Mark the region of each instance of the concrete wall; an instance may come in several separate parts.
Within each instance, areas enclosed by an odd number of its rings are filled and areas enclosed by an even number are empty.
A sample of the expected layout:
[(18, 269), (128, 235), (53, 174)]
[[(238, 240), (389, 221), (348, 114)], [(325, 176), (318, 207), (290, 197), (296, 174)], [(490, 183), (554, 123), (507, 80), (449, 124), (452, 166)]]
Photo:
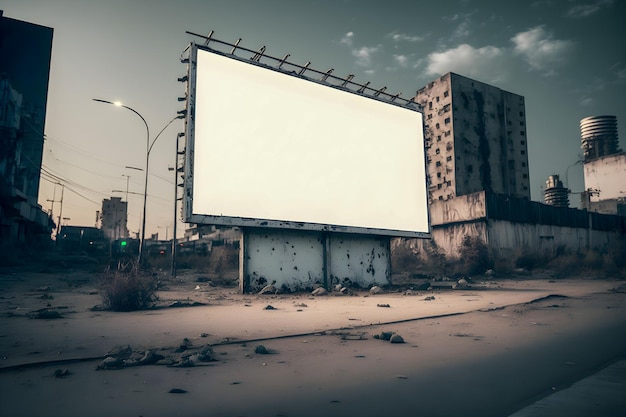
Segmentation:
[[(623, 223), (615, 222), (617, 216), (602, 216), (596, 213), (588, 213), (580, 210), (554, 207), (535, 202), (502, 197), (479, 192), (446, 201), (435, 201), (430, 206), (433, 243), (452, 259), (458, 257), (458, 249), (466, 235), (480, 238), (496, 256), (505, 256), (521, 251), (535, 251), (542, 254), (553, 254), (562, 249), (574, 251), (583, 251), (588, 249), (603, 250), (618, 240), (626, 238)], [(394, 245), (404, 244), (412, 248), (422, 249), (430, 243), (421, 240), (394, 240)]]

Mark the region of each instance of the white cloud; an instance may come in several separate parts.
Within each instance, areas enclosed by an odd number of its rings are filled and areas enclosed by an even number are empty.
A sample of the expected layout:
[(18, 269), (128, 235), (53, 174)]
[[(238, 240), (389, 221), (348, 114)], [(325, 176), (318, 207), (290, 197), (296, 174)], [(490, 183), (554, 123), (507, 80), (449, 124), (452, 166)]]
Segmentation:
[(530, 65), (532, 69), (540, 71), (547, 75), (553, 74), (556, 67), (565, 61), (569, 52), (574, 45), (572, 41), (553, 39), (551, 34), (546, 31), (543, 26), (538, 26), (523, 32), (517, 33), (511, 40), (514, 44), (514, 52), (523, 57), (526, 62)]
[(405, 55), (393, 55), (393, 60), (401, 67), (407, 67), (408, 65), (408, 57)]
[(576, 5), (570, 8), (567, 14), (569, 17), (580, 18), (584, 18), (592, 15), (599, 11), (603, 8), (612, 6), (614, 0), (598, 0), (592, 3)]
[(342, 39), (341, 37), (340, 44), (344, 44), (350, 47), (353, 45), (353, 41), (354, 33), (352, 32), (347, 32)]
[(400, 33), (392, 32), (394, 33), (389, 34), (388, 36), (395, 42), (411, 42), (409, 43), (419, 42), (423, 41), (426, 38), (422, 36), (411, 35)]
[(428, 55), (428, 63), (426, 69), (427, 75), (440, 75), (450, 72), (455, 72), (465, 76), (476, 77), (493, 81), (501, 81), (506, 77), (506, 73), (502, 69), (506, 56), (505, 50), (492, 46), (488, 46), (477, 48), (467, 44), (462, 44), (457, 47), (441, 52), (435, 52)]
[(356, 64), (360, 66), (367, 67), (371, 66), (372, 62), (372, 56), (380, 50), (380, 46), (372, 47), (363, 46), (359, 48), (352, 50), (352, 55), (356, 57)]

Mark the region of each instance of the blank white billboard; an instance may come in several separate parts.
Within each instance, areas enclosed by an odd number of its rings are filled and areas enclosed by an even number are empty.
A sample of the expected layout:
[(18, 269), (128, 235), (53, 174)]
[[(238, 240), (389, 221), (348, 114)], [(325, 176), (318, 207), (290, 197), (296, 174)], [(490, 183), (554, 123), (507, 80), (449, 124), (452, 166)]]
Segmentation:
[(264, 66), (247, 62), (194, 46), (192, 50), (187, 137), (186, 190), (186, 222), (238, 226), (292, 228), (310, 230), (332, 230), (393, 236), (427, 236), (429, 231), (422, 113), (415, 110), (387, 103), (295, 76)]

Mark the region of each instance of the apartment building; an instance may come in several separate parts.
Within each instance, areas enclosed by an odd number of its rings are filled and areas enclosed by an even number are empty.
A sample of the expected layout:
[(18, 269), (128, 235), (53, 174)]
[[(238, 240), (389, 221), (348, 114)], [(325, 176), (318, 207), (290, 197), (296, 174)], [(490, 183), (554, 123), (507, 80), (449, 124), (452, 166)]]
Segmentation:
[(529, 175), (524, 97), (481, 82), (452, 73), (447, 73), (417, 91), (415, 101), (423, 106), (429, 178), (429, 201), (444, 201), (460, 196), (482, 191), (530, 199)]

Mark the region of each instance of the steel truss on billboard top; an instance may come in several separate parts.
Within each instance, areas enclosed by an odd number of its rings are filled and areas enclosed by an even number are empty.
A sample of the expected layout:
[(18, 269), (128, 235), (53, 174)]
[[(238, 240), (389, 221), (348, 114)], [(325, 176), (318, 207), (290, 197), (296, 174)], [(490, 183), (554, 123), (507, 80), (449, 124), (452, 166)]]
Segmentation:
[(353, 81), (353, 74), (344, 78), (333, 75), (333, 70), (321, 71), (288, 61), (289, 55), (279, 58), (268, 55), (264, 46), (257, 50), (240, 47), (241, 38), (234, 44), (217, 39), (188, 32), (203, 39), (203, 45), (192, 43), (187, 50), (188, 74), (179, 81), (187, 81), (185, 119), (184, 220), (190, 223), (231, 226), (426, 238), (430, 237), (427, 197), (427, 182), (422, 111), (417, 103), (386, 92), (386, 87), (377, 89)]

